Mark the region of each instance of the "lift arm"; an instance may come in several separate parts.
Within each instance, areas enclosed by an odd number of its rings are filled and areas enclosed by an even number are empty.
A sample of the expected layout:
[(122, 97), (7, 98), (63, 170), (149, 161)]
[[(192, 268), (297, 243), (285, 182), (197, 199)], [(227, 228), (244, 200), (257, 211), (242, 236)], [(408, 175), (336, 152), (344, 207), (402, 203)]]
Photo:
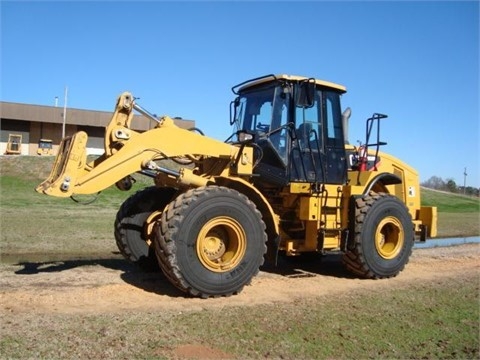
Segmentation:
[[(129, 93), (123, 93), (118, 99), (115, 111), (105, 133), (105, 153), (94, 161), (87, 163), (87, 157), (86, 148), (88, 137), (86, 133), (81, 131), (70, 137), (63, 139), (50, 175), (44, 182), (37, 186), (36, 191), (45, 194), (58, 197), (67, 197), (77, 194), (92, 194), (103, 190), (129, 175), (142, 170), (151, 169), (152, 161), (177, 157), (192, 156), (210, 157), (233, 161), (237, 158), (239, 147), (222, 142), (176, 126), (171, 118), (165, 117), (158, 119), (139, 106), (135, 104), (133, 96)], [(129, 129), (134, 109), (157, 122), (156, 127), (143, 133), (139, 133)], [(187, 172), (172, 172), (180, 177)], [(190, 177), (200, 177), (189, 172)]]

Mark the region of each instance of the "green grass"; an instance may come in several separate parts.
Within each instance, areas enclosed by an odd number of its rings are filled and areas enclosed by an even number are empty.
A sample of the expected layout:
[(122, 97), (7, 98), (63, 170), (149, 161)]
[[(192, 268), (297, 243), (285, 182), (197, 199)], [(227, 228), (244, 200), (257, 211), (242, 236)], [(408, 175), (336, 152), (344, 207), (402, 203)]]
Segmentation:
[[(253, 358), (268, 357), (279, 358), (288, 354), (285, 358), (399, 358), (448, 357), (453, 356), (466, 357), (473, 356), (477, 350), (478, 332), (478, 284), (473, 280), (465, 287), (458, 284), (452, 288), (444, 286), (434, 287), (416, 285), (411, 288), (394, 290), (387, 294), (357, 293), (324, 302), (316, 300), (299, 302), (296, 307), (285, 308), (281, 305), (274, 306), (276, 310), (272, 311), (270, 305), (251, 311), (228, 316), (231, 324), (228, 340), (236, 353), (244, 351), (247, 356)], [(183, 318), (187, 328), (192, 329), (194, 323), (203, 324), (208, 322), (207, 313), (198, 313), (193, 317)], [(214, 332), (224, 330), (213, 327), (210, 335), (214, 337)], [(275, 318), (269, 317), (273, 312), (278, 314)], [(456, 312), (447, 311), (455, 306)], [(198, 337), (204, 330), (198, 329)]]
[(443, 192), (422, 188), (422, 206), (436, 206), (438, 213), (438, 237), (455, 237), (476, 236), (480, 236), (480, 199), (478, 198)]
[(451, 193), (443, 192), (422, 188), (421, 201), (423, 206), (436, 206), (439, 212), (454, 213), (480, 213), (480, 198), (460, 195)]
[(480, 214), (474, 212), (460, 213), (438, 212), (438, 237), (457, 237), (480, 236)]
[[(117, 251), (113, 234), (113, 226), (116, 214), (122, 203), (137, 190), (147, 185), (145, 177), (138, 175), (139, 180), (130, 192), (123, 192), (113, 187), (107, 189), (99, 194), (96, 201), (87, 205), (77, 203), (68, 198), (55, 198), (34, 192), (35, 187), (48, 176), (53, 161), (52, 157), (26, 157), (1, 157), (0, 196), (1, 217), (0, 222), (0, 254), (64, 254), (81, 255), (101, 253), (109, 253)], [(82, 202), (87, 202), (94, 197), (85, 195), (75, 197)]]
[(215, 349), (239, 359), (479, 359), (479, 283), (474, 273), (458, 279), (446, 277), (434, 283), (418, 283), (386, 291), (359, 290), (334, 297), (300, 300), (294, 303), (280, 303), (244, 308), (229, 307), (183, 312), (128, 312), (120, 314), (16, 314), (4, 319), (0, 344), (0, 353), (6, 358), (74, 359), (79, 358), (151, 359), (174, 358), (174, 349), (183, 344), (199, 344), (208, 348)]

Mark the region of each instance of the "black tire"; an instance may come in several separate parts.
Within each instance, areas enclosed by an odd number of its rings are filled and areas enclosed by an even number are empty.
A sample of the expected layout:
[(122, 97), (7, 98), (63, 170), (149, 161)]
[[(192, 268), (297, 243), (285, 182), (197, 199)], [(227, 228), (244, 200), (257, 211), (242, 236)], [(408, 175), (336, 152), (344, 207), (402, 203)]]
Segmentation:
[(169, 280), (179, 289), (191, 295), (204, 298), (220, 296), (229, 296), (240, 292), (258, 272), (264, 261), (267, 237), (261, 214), (248, 198), (236, 191), (225, 187), (210, 186), (190, 190), (180, 195), (168, 205), (156, 227), (154, 240), (157, 257), (161, 268)]
[(411, 254), (414, 242), (414, 229), (410, 213), (404, 204), (397, 198), (388, 194), (371, 192), (370, 194), (356, 199), (353, 204), (354, 220), (351, 229), (353, 233), (347, 251), (343, 257), (343, 261), (349, 271), (360, 277), (376, 279), (393, 277), (399, 274), (408, 262)]
[(118, 249), (125, 259), (137, 265), (146, 271), (159, 271), (159, 268), (153, 245), (146, 237), (146, 226), (145, 222), (152, 212), (163, 209), (169, 203), (173, 197), (175, 190), (170, 188), (157, 188), (153, 186), (139, 191), (128, 198), (121, 206), (117, 213), (114, 228), (114, 233)]

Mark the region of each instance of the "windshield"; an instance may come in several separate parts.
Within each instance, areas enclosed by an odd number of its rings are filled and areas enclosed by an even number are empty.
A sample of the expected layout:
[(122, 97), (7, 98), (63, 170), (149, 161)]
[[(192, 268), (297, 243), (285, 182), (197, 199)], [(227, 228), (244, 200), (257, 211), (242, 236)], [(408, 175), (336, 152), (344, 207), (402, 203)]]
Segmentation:
[(236, 109), (236, 118), (235, 120), (239, 130), (250, 132), (254, 132), (259, 131), (268, 132), (272, 113), (273, 96), (274, 88), (266, 88), (268, 89), (259, 90), (246, 93), (241, 95)]
[(41, 141), (39, 144), (39, 148), (45, 149), (49, 149), (52, 148), (52, 143), (50, 142), (45, 142)]
[(280, 84), (256, 89), (240, 94), (236, 108), (236, 115), (235, 122), (238, 130), (254, 133), (268, 140), (277, 151), (282, 160), (287, 163), (287, 125), (289, 121), (288, 110), (288, 106), (291, 96), (290, 87)]

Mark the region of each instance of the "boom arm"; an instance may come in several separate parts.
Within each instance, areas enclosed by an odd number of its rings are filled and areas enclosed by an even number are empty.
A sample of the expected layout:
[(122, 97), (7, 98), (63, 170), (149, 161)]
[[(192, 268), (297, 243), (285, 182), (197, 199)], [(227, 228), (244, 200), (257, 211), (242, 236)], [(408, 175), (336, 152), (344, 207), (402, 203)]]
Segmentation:
[[(88, 138), (87, 134), (81, 131), (70, 137), (63, 139), (53, 167), (50, 176), (36, 188), (37, 192), (59, 197), (68, 197), (74, 194), (89, 194), (96, 193), (114, 184), (132, 173), (151, 168), (152, 161), (171, 158), (189, 156), (207, 158), (212, 157), (232, 161), (237, 158), (239, 148), (176, 126), (171, 118), (165, 116), (159, 120), (135, 104), (131, 93), (123, 93), (118, 99), (115, 111), (105, 133), (105, 153), (94, 161), (87, 163), (86, 147)], [(130, 123), (133, 117), (133, 109), (137, 109), (145, 115), (158, 122), (155, 128), (140, 134), (130, 129)], [(190, 178), (201, 177), (185, 170), (177, 173), (179, 177), (188, 173)]]

